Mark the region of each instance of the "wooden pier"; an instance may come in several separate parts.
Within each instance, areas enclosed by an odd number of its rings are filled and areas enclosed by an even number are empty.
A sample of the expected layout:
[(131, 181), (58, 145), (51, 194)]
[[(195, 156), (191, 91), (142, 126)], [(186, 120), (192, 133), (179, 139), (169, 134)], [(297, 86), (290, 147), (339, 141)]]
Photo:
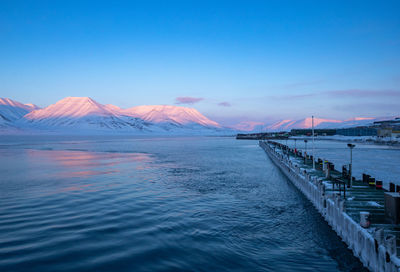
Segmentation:
[[(314, 158), (282, 144), (271, 141), (260, 141), (259, 144), (273, 161), (299, 190), (303, 192), (330, 225), (366, 267), (372, 271), (400, 271), (400, 259), (398, 254), (400, 242), (400, 225), (390, 222), (392, 218), (388, 218), (388, 207), (385, 208), (385, 204), (392, 196), (397, 199), (400, 195), (396, 190), (400, 189), (391, 184), (390, 191), (382, 188), (382, 183), (367, 175), (363, 175), (363, 180), (357, 180), (350, 176), (347, 169), (337, 170), (332, 163)], [(315, 160), (315, 169), (313, 169), (313, 160)]]

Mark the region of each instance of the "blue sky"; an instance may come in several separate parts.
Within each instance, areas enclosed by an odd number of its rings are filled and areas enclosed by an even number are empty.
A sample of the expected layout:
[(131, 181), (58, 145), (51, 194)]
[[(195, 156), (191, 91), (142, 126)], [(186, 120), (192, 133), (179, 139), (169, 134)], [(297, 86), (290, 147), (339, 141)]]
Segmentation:
[(100, 1), (2, 1), (0, 3), (0, 97), (8, 97), (25, 103), (32, 102), (44, 107), (68, 96), (89, 96), (101, 103), (109, 103), (124, 107), (147, 104), (175, 104), (192, 106), (208, 116), (226, 125), (245, 120), (268, 121), (288, 118), (297, 119), (312, 115), (320, 117), (342, 119), (357, 116), (375, 116), (398, 115), (400, 106), (400, 1)]

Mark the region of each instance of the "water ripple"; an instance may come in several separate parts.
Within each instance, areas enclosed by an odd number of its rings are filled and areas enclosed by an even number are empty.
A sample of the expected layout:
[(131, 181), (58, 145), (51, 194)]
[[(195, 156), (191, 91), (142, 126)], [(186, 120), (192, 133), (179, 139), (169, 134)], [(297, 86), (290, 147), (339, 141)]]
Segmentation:
[(248, 142), (217, 138), (197, 138), (193, 141), (177, 139), (98, 139), (49, 140), (0, 144), (0, 171), (7, 174), (0, 181), (0, 271), (209, 271), (346, 271), (363, 269), (361, 265), (304, 197), (297, 191), (265, 156), (263, 152)]

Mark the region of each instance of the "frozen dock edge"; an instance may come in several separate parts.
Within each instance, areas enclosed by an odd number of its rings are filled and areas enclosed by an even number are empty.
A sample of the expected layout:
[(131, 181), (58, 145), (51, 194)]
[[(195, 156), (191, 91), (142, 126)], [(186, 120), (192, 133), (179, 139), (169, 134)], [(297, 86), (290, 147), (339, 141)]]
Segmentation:
[(373, 229), (366, 229), (362, 227), (349, 216), (344, 210), (345, 200), (340, 196), (336, 194), (326, 194), (326, 187), (321, 178), (309, 172), (305, 173), (286, 156), (281, 153), (277, 152), (266, 142), (260, 141), (259, 144), (272, 160), (298, 189), (309, 199), (331, 227), (337, 233), (353, 252), (354, 255), (359, 258), (365, 267), (372, 271), (400, 271), (400, 260), (397, 255), (396, 240), (396, 236), (391, 234), (385, 235), (383, 228)]

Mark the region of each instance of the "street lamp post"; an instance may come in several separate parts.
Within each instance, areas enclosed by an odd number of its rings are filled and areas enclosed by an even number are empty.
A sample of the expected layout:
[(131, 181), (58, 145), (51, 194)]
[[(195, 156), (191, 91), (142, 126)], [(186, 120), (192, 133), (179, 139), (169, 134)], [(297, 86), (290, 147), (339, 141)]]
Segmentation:
[(304, 162), (306, 165), (307, 161), (307, 142), (308, 142), (305, 138), (304, 143), (305, 143), (305, 147)]
[(314, 145), (314, 139), (315, 135), (314, 130), (314, 116), (312, 116), (312, 149), (313, 165), (313, 169), (315, 169), (315, 160)]
[(304, 140), (305, 146), (305, 152), (307, 155), (307, 144), (308, 140)]
[(349, 171), (350, 187), (352, 187), (352, 171), (353, 173), (352, 168), (352, 151), (355, 146), (354, 144), (348, 143), (347, 146), (349, 147), (350, 151), (350, 158)]

